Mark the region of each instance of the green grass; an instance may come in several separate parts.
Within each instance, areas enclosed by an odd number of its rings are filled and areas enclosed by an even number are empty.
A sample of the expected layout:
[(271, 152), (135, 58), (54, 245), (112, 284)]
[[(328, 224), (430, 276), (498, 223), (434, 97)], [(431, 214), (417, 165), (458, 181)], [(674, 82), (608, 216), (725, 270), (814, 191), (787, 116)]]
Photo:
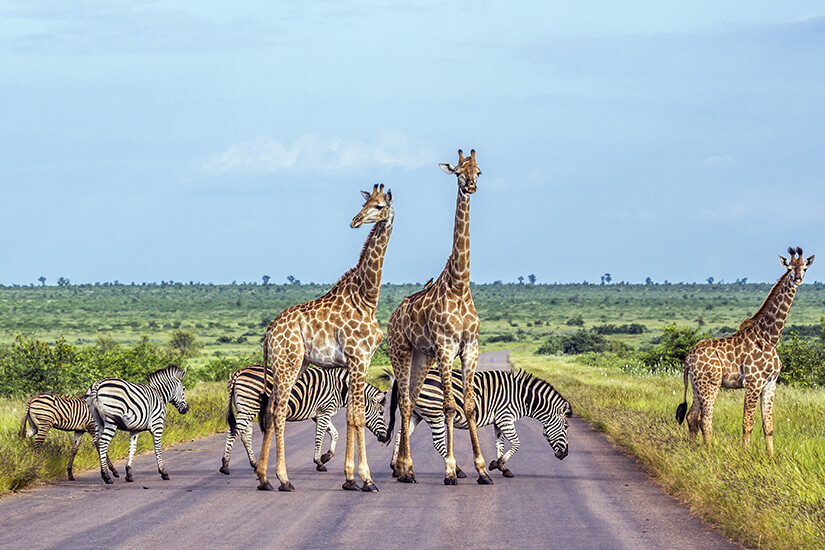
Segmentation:
[[(73, 436), (70, 432), (50, 430), (41, 452), (34, 452), (32, 439), (21, 440), (18, 435), (25, 409), (25, 400), (0, 399), (0, 495), (26, 488), (39, 480), (64, 478)], [(185, 395), (191, 410), (185, 415), (180, 415), (174, 407), (169, 406), (162, 438), (163, 446), (192, 440), (225, 429), (226, 385), (221, 382), (199, 383)], [(74, 467), (75, 472), (92, 468), (99, 468), (99, 460), (90, 436), (86, 435), (75, 460)], [(109, 449), (111, 459), (116, 460), (128, 456), (128, 434), (118, 431)], [(152, 437), (146, 432), (138, 436), (137, 452), (153, 449)]]
[(519, 349), (511, 354), (511, 361), (517, 366), (548, 379), (573, 405), (574, 411), (634, 454), (659, 482), (697, 513), (732, 537), (753, 546), (782, 549), (821, 548), (825, 526), (825, 432), (821, 429), (825, 415), (825, 394), (824, 390), (780, 386), (775, 400), (774, 425), (775, 458), (767, 457), (760, 421), (754, 429), (750, 449), (743, 450), (741, 444), (743, 391), (721, 391), (714, 412), (714, 440), (711, 446), (690, 444), (686, 426), (675, 422), (675, 408), (682, 401), (683, 385), (681, 373), (662, 375), (626, 374), (617, 366), (591, 367), (569, 358), (535, 356), (532, 347)]

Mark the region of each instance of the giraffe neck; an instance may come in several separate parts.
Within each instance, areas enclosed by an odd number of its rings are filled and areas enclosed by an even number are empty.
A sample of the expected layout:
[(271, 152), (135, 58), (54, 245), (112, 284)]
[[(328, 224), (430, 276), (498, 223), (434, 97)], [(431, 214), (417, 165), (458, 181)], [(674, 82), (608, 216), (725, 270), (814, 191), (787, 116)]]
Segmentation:
[(788, 272), (779, 279), (769, 295), (769, 300), (762, 307), (754, 320), (755, 330), (759, 332), (764, 339), (774, 346), (778, 344), (796, 292), (796, 287), (792, 282), (792, 278)]
[(357, 287), (357, 292), (368, 307), (374, 310), (377, 305), (381, 288), (382, 270), (385, 253), (392, 230), (394, 213), (390, 212), (389, 216), (384, 220), (377, 222), (370, 232), (362, 250), (359, 262), (355, 269), (355, 283)]
[(453, 246), (444, 271), (451, 286), (458, 295), (469, 291), (470, 257), (469, 234), (470, 195), (463, 193), (459, 188), (457, 199), (455, 216)]

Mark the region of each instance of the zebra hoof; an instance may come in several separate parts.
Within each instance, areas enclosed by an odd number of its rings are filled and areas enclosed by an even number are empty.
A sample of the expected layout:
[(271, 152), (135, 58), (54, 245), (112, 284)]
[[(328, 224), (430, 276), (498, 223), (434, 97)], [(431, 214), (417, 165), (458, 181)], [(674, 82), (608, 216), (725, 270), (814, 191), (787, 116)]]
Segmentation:
[(361, 486), (361, 491), (366, 492), (379, 492), (379, 490), (375, 484), (371, 481), (364, 481), (364, 483), (362, 487)]
[(463, 479), (467, 477), (465, 473), (461, 469), (457, 467), (456, 470), (456, 477), (459, 478)]
[(112, 475), (116, 478), (119, 478), (120, 476), (118, 472), (114, 469), (111, 470)]
[(323, 463), (320, 463), (316, 464), (316, 470), (320, 472), (323, 472), (328, 471), (326, 467)]
[(128, 473), (125, 479), (126, 482), (132, 482), (134, 481), (132, 475)]
[(358, 487), (354, 479), (352, 480), (347, 480), (342, 486), (343, 489), (353, 491), (358, 490)]
[(417, 483), (417, 481), (414, 474), (412, 473), (408, 473), (410, 474), (400, 475), (398, 476), (397, 481), (404, 483)]
[(444, 484), (448, 486), (453, 486), (457, 485), (457, 480), (455, 476), (446, 476), (444, 479)]
[(223, 465), (219, 470), (219, 472), (226, 475), (230, 475), (230, 471), (227, 465)]
[(488, 467), (489, 470), (495, 470), (499, 469), (500, 466), (498, 460), (495, 460), (491, 461)]
[(289, 482), (282, 482), (278, 489), (279, 491), (284, 492), (292, 492), (295, 490), (293, 485)]
[(322, 455), (321, 455), (320, 459), (322, 463), (326, 463), (330, 461), (333, 457), (335, 453), (327, 452)]
[(493, 481), (488, 474), (481, 474), (477, 480), (477, 483), (481, 485), (494, 485)]
[(170, 478), (168, 474), (169, 473), (163, 472), (161, 474), (162, 479), (165, 480), (169, 480)]
[(105, 484), (113, 484), (113, 481), (107, 476), (102, 478)]
[(68, 480), (72, 481), (76, 480), (75, 479), (73, 475), (71, 468), (69, 471), (68, 469)]
[(273, 486), (267, 481), (260, 483), (256, 488), (260, 491), (273, 491), (275, 490)]
[(513, 478), (514, 474), (508, 469), (506, 467), (502, 467), (501, 469), (503, 477), (508, 478)]

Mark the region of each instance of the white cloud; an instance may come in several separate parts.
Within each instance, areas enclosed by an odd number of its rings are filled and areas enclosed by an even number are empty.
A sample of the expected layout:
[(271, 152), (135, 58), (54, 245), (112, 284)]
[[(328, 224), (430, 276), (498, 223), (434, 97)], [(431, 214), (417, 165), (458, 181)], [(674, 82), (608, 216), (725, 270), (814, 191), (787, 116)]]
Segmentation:
[(288, 143), (264, 136), (232, 145), (224, 150), (210, 156), (201, 166), (204, 171), (216, 174), (222, 173), (259, 174), (282, 173), (322, 174), (341, 171), (354, 172), (377, 167), (390, 168), (415, 169), (433, 162), (436, 155), (432, 148), (418, 144), (412, 144), (404, 134), (396, 131), (383, 131), (370, 141), (336, 137), (325, 138), (310, 134), (304, 134)]
[(725, 154), (723, 155), (708, 156), (700, 165), (704, 168), (724, 168), (734, 166), (736, 162), (735, 158), (730, 155)]

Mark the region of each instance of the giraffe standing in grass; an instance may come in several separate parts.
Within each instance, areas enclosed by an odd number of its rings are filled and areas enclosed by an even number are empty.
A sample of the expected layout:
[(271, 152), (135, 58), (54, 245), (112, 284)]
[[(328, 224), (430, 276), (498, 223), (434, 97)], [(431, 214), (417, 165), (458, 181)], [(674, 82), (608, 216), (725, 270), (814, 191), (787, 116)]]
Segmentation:
[(398, 384), (399, 406), (401, 410), (401, 426), (398, 458), (396, 463), (399, 482), (415, 483), (409, 440), (409, 427), (412, 411), (428, 371), (437, 362), (444, 390), (444, 407), (446, 427), (445, 485), (456, 485), (456, 462), (453, 450), (453, 428), (456, 406), (451, 380), (452, 367), (455, 356), (460, 356), (462, 365), (464, 407), (480, 484), (492, 484), (480, 448), (475, 415), (476, 407), (473, 382), (478, 356), (478, 337), (479, 321), (470, 290), (469, 245), (469, 211), (470, 195), (476, 191), (477, 178), (481, 173), (476, 162), (474, 149), (468, 158), (459, 150), (458, 166), (445, 163), (440, 165), (445, 172), (457, 176), (458, 190), (452, 251), (443, 271), (432, 285), (404, 299), (391, 316), (388, 325), (388, 352)]
[(347, 409), (347, 428), (344, 490), (358, 490), (354, 476), (356, 439), (358, 448), (358, 472), (363, 482), (362, 491), (377, 491), (368, 467), (364, 438), (365, 410), (364, 390), (366, 374), (373, 354), (383, 337), (375, 312), (379, 296), (383, 262), (393, 223), (392, 193), (389, 189), (385, 194), (383, 184), (374, 186), (372, 193), (362, 191), (366, 202), (361, 210), (352, 220), (351, 227), (356, 228), (365, 223), (375, 224), (364, 245), (357, 265), (346, 273), (325, 295), (306, 303), (287, 308), (269, 325), (264, 338), (264, 369), (268, 376), (267, 362), (271, 365), (275, 385), (266, 405), (262, 451), (256, 470), (259, 480), (258, 490), (273, 490), (267, 479), (267, 461), (273, 433), (276, 441), (276, 474), (280, 482), (279, 491), (294, 491), (287, 475), (284, 454), (284, 430), (289, 404), (290, 393), (297, 379), (310, 363), (323, 368), (346, 367), (349, 371), (349, 405)]
[[(700, 428), (706, 443), (711, 442), (713, 407), (720, 387), (745, 390), (743, 422), (743, 447), (748, 447), (753, 426), (757, 402), (760, 402), (764, 435), (768, 454), (773, 455), (773, 431), (772, 408), (781, 362), (776, 349), (796, 292), (808, 267), (814, 262), (814, 255), (803, 260), (801, 248), (789, 248), (790, 260), (780, 255), (780, 262), (787, 270), (779, 279), (758, 311), (740, 325), (739, 330), (731, 336), (700, 341), (689, 353), (685, 360), (684, 381), (685, 389), (684, 400), (676, 410), (677, 422), (682, 423), (686, 413), (691, 440), (695, 439)], [(693, 401), (688, 412), (686, 400), (689, 377), (693, 388)]]

